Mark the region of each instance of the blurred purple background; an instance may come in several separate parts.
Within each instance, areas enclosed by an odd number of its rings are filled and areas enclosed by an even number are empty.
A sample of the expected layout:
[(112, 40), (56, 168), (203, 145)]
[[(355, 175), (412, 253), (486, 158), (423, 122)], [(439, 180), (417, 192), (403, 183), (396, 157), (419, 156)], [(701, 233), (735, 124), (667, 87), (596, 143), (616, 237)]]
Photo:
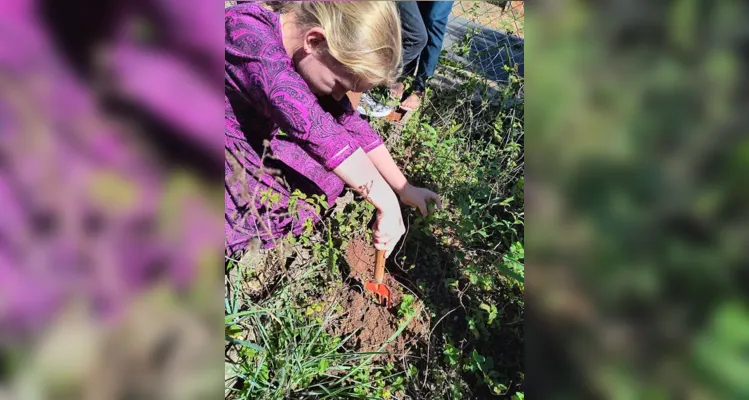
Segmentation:
[[(203, 329), (218, 329), (221, 315), (222, 199), (221, 195), (223, 103), (222, 96), (223, 32), (221, 3), (190, 0), (123, 1), (115, 2), (76, 0), (71, 2), (6, 0), (0, 3), (0, 255), (0, 365), (19, 372), (35, 363), (13, 363), (15, 351), (35, 353), (72, 309), (84, 310), (85, 319), (107, 332), (100, 337), (111, 337), (131, 316), (131, 307), (157, 288), (173, 298), (159, 322), (166, 326), (175, 314), (208, 321)], [(220, 351), (221, 337), (217, 330), (210, 341), (214, 356)], [(93, 345), (90, 341), (78, 343), (80, 351)]]

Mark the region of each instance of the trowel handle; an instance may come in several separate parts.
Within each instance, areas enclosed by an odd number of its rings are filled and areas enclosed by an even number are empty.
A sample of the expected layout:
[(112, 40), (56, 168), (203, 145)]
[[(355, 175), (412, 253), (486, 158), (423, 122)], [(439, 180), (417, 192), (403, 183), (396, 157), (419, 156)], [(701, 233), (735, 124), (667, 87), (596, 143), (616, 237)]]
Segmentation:
[(377, 250), (376, 257), (375, 269), (375, 273), (374, 277), (377, 284), (381, 284), (384, 278), (385, 255), (386, 251), (384, 250)]

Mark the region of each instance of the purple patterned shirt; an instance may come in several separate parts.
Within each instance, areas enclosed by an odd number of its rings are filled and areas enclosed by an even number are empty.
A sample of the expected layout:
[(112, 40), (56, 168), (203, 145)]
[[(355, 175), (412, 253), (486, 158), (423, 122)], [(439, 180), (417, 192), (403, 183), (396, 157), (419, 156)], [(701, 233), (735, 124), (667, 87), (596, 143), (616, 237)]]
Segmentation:
[[(355, 111), (346, 97), (338, 103), (330, 98), (317, 98), (297, 72), (283, 45), (279, 14), (252, 3), (243, 3), (226, 10), (225, 81), (225, 111), (226, 189), (225, 193), (227, 250), (231, 252), (244, 248), (252, 237), (259, 237), (267, 248), (274, 246), (273, 241), (291, 232), (296, 235), (302, 231), (305, 218), (319, 221), (319, 215), (311, 210), (302, 210), (296, 215), (289, 215), (288, 202), (290, 194), (297, 189), (308, 195), (324, 194), (331, 206), (342, 191), (345, 184), (332, 171), (360, 147), (367, 153), (384, 143), (381, 138)], [(286, 183), (282, 184), (270, 174), (260, 170), (263, 165), (280, 171)], [(277, 195), (278, 203), (260, 200), (268, 190)], [(272, 159), (261, 160), (266, 139)], [(251, 212), (253, 202), (259, 213)]]

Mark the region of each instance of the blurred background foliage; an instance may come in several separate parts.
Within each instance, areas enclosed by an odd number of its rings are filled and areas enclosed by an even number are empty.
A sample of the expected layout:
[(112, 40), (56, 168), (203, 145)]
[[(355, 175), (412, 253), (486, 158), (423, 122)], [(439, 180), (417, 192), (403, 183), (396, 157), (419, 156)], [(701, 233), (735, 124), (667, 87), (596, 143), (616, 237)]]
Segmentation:
[(527, 64), (527, 162), (526, 175), (528, 302), (532, 306), (527, 318), (528, 396), (543, 394), (545, 398), (687, 399), (749, 398), (749, 312), (745, 294), (749, 288), (749, 224), (747, 211), (749, 159), (746, 64), (749, 39), (746, 2), (685, 0), (661, 1), (602, 0), (592, 1), (533, 1), (526, 16)]

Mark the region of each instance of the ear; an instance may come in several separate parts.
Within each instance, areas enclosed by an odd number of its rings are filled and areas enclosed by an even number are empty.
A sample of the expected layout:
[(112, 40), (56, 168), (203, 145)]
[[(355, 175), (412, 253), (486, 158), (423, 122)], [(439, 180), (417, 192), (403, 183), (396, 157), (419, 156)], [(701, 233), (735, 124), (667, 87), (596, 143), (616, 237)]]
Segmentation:
[(326, 43), (325, 33), (323, 29), (318, 27), (316, 27), (307, 31), (304, 37), (304, 44), (303, 48), (307, 54), (311, 54), (327, 46)]

